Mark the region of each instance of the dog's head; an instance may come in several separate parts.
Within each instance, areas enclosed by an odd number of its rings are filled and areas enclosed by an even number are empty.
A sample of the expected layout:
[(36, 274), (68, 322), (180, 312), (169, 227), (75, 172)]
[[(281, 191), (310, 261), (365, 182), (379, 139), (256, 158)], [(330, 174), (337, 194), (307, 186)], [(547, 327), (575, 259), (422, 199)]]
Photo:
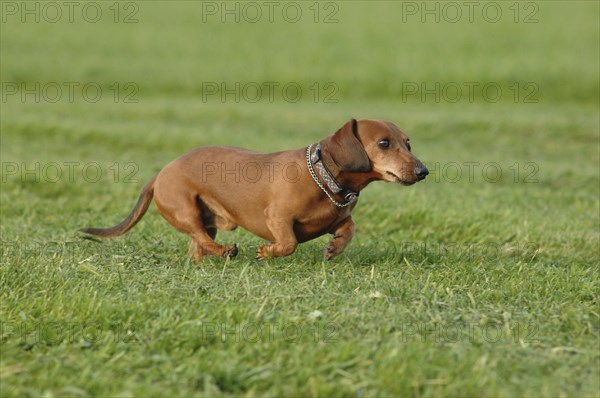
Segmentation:
[(365, 119), (357, 121), (353, 118), (343, 126), (332, 136), (327, 140), (325, 145), (327, 150), (336, 164), (343, 171), (374, 174), (374, 178), (383, 181), (400, 183), (404, 185), (411, 185), (424, 179), (429, 173), (428, 169), (412, 153), (408, 137), (395, 125), (391, 122)]

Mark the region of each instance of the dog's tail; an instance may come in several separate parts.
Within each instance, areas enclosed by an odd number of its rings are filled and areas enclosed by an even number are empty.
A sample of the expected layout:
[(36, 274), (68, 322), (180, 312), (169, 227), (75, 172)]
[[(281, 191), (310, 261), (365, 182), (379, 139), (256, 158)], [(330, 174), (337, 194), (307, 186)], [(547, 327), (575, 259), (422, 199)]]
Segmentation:
[(154, 176), (144, 187), (139, 197), (137, 204), (127, 218), (117, 225), (109, 228), (84, 228), (78, 231), (104, 238), (110, 238), (122, 235), (128, 231), (136, 225), (146, 212), (154, 195), (154, 184), (157, 176)]

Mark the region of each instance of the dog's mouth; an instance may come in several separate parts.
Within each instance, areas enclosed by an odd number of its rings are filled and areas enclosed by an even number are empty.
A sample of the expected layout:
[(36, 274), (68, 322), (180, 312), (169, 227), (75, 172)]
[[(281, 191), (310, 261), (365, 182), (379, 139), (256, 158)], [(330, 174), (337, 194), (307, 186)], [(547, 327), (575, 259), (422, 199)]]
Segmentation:
[(409, 186), (414, 184), (418, 181), (408, 181), (401, 178), (399, 176), (392, 172), (388, 171), (385, 173), (391, 176), (395, 179), (395, 182), (399, 183), (405, 186)]

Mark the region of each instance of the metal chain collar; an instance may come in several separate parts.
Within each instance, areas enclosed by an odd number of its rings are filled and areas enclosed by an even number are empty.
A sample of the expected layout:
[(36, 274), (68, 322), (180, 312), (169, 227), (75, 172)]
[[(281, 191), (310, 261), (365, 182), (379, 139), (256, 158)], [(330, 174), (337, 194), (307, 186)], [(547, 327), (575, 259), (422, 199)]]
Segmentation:
[(348, 206), (355, 202), (358, 197), (354, 196), (349, 200), (345, 203), (341, 203), (335, 200), (332, 196), (327, 190), (321, 183), (318, 178), (313, 168), (311, 160), (311, 154), (312, 148), (314, 144), (312, 144), (307, 147), (306, 156), (307, 167), (310, 174), (313, 179), (318, 186), (327, 196), (334, 205), (340, 208), (343, 208)]

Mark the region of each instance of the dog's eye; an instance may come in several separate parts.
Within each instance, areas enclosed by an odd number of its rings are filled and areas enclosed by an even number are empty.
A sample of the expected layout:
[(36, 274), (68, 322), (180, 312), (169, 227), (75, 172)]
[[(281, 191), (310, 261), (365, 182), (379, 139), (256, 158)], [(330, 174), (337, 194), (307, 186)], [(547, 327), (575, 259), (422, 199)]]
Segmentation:
[(409, 142), (407, 140), (406, 145), (408, 150), (411, 151), (411, 146)]
[(378, 141), (378, 146), (383, 149), (388, 149), (390, 145), (389, 140), (385, 139)]

